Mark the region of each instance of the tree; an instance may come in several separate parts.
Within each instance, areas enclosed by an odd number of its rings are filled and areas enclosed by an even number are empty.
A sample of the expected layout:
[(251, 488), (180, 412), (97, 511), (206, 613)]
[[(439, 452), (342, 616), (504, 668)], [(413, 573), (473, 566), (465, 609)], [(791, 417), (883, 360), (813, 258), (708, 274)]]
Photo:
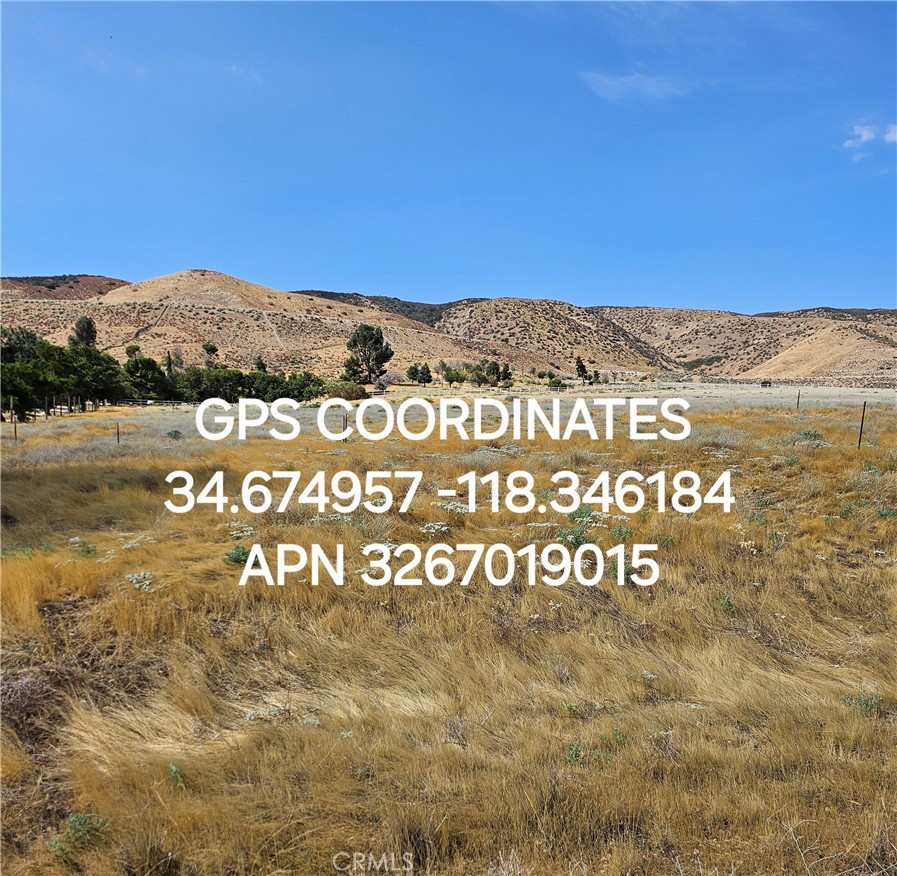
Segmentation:
[(505, 363), (502, 367), (499, 378), (501, 382), (506, 383), (513, 379), (511, 370), (509, 364)]
[(261, 372), (267, 372), (267, 365), (261, 356), (262, 355), (256, 355), (254, 362), (254, 370)]
[(68, 342), (70, 346), (75, 346), (80, 345), (92, 347), (96, 347), (97, 332), (94, 320), (89, 316), (83, 315), (74, 323), (74, 333), (69, 337)]
[(341, 382), (354, 383), (361, 385), (366, 384), (368, 376), (364, 368), (360, 359), (354, 355), (350, 355), (344, 362), (344, 371), (340, 378)]
[(176, 395), (186, 401), (196, 403), (204, 400), (204, 376), (208, 372), (196, 366), (188, 366), (175, 375)]
[(286, 391), (282, 395), (299, 400), (309, 400), (321, 395), (324, 390), (324, 382), (322, 378), (308, 371), (302, 371), (290, 375), (286, 382)]
[(386, 371), (385, 364), (394, 357), (394, 352), (390, 345), (384, 340), (382, 328), (364, 324), (360, 324), (353, 333), (347, 344), (349, 350), (358, 361), (366, 377), (366, 382), (373, 383)]
[(420, 365), (417, 363), (413, 363), (406, 369), (406, 375), (409, 381), (413, 383), (416, 383), (420, 382)]
[(470, 369), (468, 373), (468, 379), (478, 387), (482, 386), (485, 383), (489, 383), (489, 378), (485, 371), (478, 365)]
[(87, 344), (76, 344), (63, 351), (63, 355), (57, 358), (57, 367), (63, 378), (64, 390), (93, 401), (97, 405), (102, 399), (114, 402), (127, 397), (131, 391), (126, 374), (114, 358)]
[(138, 398), (145, 398), (164, 399), (172, 395), (170, 382), (158, 362), (150, 357), (135, 356), (128, 359), (124, 365), (124, 370), (131, 382), (135, 393)]
[(461, 385), (467, 377), (466, 373), (462, 370), (454, 368), (447, 367), (443, 374), (443, 378), (450, 388), (455, 383)]
[(140, 349), (139, 345), (135, 344), (131, 344), (125, 347), (125, 353), (128, 360), (134, 359), (139, 353)]
[(429, 384), (433, 382), (433, 377), (428, 363), (424, 363), (420, 368), (418, 374), (418, 382), (424, 385)]
[(577, 356), (575, 362), (575, 368), (577, 377), (582, 380), (583, 384), (587, 382), (589, 375), (588, 371), (581, 357), (582, 356)]
[(35, 359), (38, 355), (38, 348), (42, 341), (41, 337), (31, 330), (23, 327), (0, 327), (0, 356), (4, 362)]
[(246, 396), (243, 390), (246, 376), (240, 370), (223, 367), (204, 370), (203, 388), (204, 398), (218, 397), (235, 404), (240, 397)]
[(214, 344), (210, 342), (206, 342), (202, 344), (202, 348), (205, 354), (205, 367), (208, 368), (212, 367), (214, 361), (220, 349)]

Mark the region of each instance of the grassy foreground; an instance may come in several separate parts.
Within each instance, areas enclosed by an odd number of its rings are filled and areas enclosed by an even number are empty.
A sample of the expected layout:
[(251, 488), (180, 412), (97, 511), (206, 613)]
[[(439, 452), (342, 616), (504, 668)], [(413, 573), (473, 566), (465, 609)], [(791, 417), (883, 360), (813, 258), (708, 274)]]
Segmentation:
[[(867, 428), (868, 445), (856, 450), (855, 410), (695, 414), (693, 434), (686, 442), (536, 443), (508, 453), (470, 443), (430, 444), (251, 440), (241, 446), (170, 437), (171, 423), (149, 410), (129, 420), (117, 446), (112, 412), (24, 426), (14, 448), (4, 427), (2, 606), (3, 664), (3, 872), (10, 874), (333, 874), (336, 852), (414, 854), (415, 872), (443, 874), (886, 874), (897, 870), (897, 432), (880, 413)], [(660, 542), (661, 582), (649, 590), (603, 581), (600, 586), (424, 588), (236, 585), (240, 569), (221, 560), (236, 542), (346, 544), (348, 558), (366, 542), (548, 542), (557, 532), (511, 512), (459, 515), (433, 505), (436, 490), (466, 471), (526, 469), (545, 480), (558, 469), (655, 472), (693, 468), (709, 483), (727, 466), (734, 470), (735, 511), (628, 515), (629, 542)], [(251, 469), (415, 469), (427, 472), (414, 512), (313, 521), (311, 509), (233, 517), (202, 508), (180, 516), (165, 511), (167, 473), (181, 467), (202, 478), (223, 467), (233, 484)], [(586, 534), (606, 548), (620, 540), (597, 524)], [(440, 520), (451, 528), (434, 536), (420, 529)]]

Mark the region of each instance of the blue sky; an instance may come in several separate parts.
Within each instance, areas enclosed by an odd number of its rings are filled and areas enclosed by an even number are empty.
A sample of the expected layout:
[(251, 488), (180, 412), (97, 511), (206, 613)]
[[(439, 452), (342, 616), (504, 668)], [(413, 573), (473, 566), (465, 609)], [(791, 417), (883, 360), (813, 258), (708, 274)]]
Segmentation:
[(471, 296), (547, 297), (579, 303), (708, 307), (750, 312), (822, 305), (896, 307), (897, 234), (895, 182), (897, 7), (894, 3), (474, 4), (6, 3), (2, 7), (2, 272), (6, 275), (100, 273), (135, 281), (188, 268), (215, 269), (280, 289), (318, 288), (435, 301)]

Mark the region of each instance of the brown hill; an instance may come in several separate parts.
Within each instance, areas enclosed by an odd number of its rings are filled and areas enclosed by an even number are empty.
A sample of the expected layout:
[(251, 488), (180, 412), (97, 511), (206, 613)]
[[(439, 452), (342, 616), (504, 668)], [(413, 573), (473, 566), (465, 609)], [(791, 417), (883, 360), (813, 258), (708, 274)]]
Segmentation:
[(33, 277), (10, 277), (0, 278), (0, 289), (4, 301), (20, 299), (41, 300), (82, 300), (104, 295), (116, 288), (126, 285), (128, 281), (97, 275), (85, 275), (81, 274)]
[(3, 281), (3, 323), (29, 326), (57, 344), (65, 342), (76, 319), (86, 312), (97, 321), (99, 345), (123, 360), (126, 345), (137, 342), (145, 354), (160, 358), (169, 350), (180, 350), (188, 364), (202, 362), (202, 344), (208, 341), (219, 347), (221, 361), (248, 368), (260, 353), (273, 368), (309, 368), (325, 374), (339, 374), (346, 355), (346, 341), (360, 322), (380, 325), (396, 352), (390, 373), (397, 376), (413, 361), (456, 363), (490, 358), (509, 362), (517, 372), (548, 369), (572, 375), (576, 356), (581, 356), (590, 370), (644, 373), (684, 372), (723, 378), (799, 380), (897, 386), (897, 311), (823, 308), (749, 316), (730, 312), (637, 307), (578, 307), (560, 301), (516, 299), (472, 299), (432, 305), (381, 296), (313, 291), (285, 293), (213, 271), (190, 270), (133, 284), (122, 284), (101, 295), (84, 297), (83, 290), (122, 282), (100, 277), (80, 277), (78, 283), (56, 284), (60, 278), (10, 278)]
[(487, 300), (482, 298), (471, 298), (445, 303), (437, 304), (409, 301), (389, 296), (367, 296), (356, 293), (343, 293), (314, 290), (302, 290), (292, 294), (302, 294), (311, 295), (348, 304), (366, 304), (373, 305), (387, 312), (398, 314), (434, 327), (447, 311), (458, 306), (475, 304)]
[(361, 295), (334, 300), (313, 294), (285, 293), (212, 271), (190, 270), (118, 288), (102, 297), (83, 301), (13, 300), (5, 303), (3, 319), (7, 325), (27, 325), (55, 343), (64, 343), (76, 318), (88, 313), (97, 323), (99, 345), (122, 360), (126, 345), (137, 342), (145, 354), (160, 358), (169, 350), (180, 350), (187, 363), (202, 362), (202, 343), (211, 342), (218, 346), (220, 360), (239, 367), (250, 367), (259, 353), (271, 367), (288, 369), (310, 368), (323, 373), (338, 374), (347, 355), (346, 343), (357, 325), (364, 322), (380, 325), (396, 352), (391, 371), (401, 373), (412, 361), (477, 361), (487, 357), (509, 362), (517, 371), (550, 367), (545, 353), (483, 337), (459, 338), (371, 303)]
[(749, 316), (730, 312), (638, 307), (598, 307), (593, 310), (631, 332), (661, 352), (683, 363), (690, 363), (696, 371), (718, 376), (780, 379), (795, 378), (893, 384), (897, 379), (897, 310), (842, 310), (823, 308)]
[(633, 334), (597, 313), (559, 301), (503, 298), (459, 302), (446, 310), (435, 325), (440, 331), (466, 340), (504, 344), (537, 352), (555, 368), (570, 372), (577, 356), (581, 356), (589, 369), (646, 371), (671, 366), (672, 362)]

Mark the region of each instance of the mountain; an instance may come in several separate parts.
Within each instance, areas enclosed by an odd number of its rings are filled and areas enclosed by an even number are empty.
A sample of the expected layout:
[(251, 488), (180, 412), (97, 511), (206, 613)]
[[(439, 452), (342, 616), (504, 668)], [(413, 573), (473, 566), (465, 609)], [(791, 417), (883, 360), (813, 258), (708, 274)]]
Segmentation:
[(488, 300), (483, 298), (471, 298), (440, 304), (405, 301), (399, 298), (383, 296), (367, 296), (356, 293), (342, 293), (313, 290), (306, 290), (293, 293), (311, 295), (348, 304), (357, 304), (361, 303), (372, 304), (382, 310), (433, 326), (437, 324), (445, 312), (455, 307), (475, 304)]
[(12, 277), (0, 278), (0, 292), (4, 301), (19, 299), (46, 300), (82, 300), (104, 295), (116, 288), (127, 285), (127, 281), (103, 276), (82, 274), (34, 277)]
[(540, 352), (555, 369), (570, 371), (578, 355), (591, 370), (635, 370), (639, 371), (675, 368), (677, 364), (668, 356), (662, 355), (635, 335), (617, 324), (590, 310), (559, 301), (502, 298), (459, 302), (446, 309), (434, 326), (441, 332), (470, 341), (501, 343)]
[(26, 325), (56, 343), (65, 343), (75, 320), (85, 313), (97, 322), (99, 346), (123, 360), (126, 346), (136, 342), (144, 353), (160, 359), (168, 350), (179, 350), (188, 364), (202, 362), (202, 343), (213, 342), (219, 349), (219, 360), (243, 368), (250, 367), (259, 353), (271, 367), (292, 370), (304, 368), (337, 375), (347, 354), (346, 343), (359, 323), (379, 324), (397, 353), (391, 364), (396, 375), (414, 361), (477, 361), (487, 357), (509, 362), (517, 371), (548, 366), (546, 358), (538, 352), (488, 340), (456, 338), (427, 324), (377, 306), (362, 296), (334, 299), (303, 293), (285, 293), (213, 271), (190, 270), (119, 287), (103, 296), (84, 300), (11, 300), (4, 303), (3, 318), (5, 325)]
[(460, 363), (488, 358), (509, 363), (519, 373), (551, 369), (571, 375), (578, 355), (590, 370), (662, 374), (672, 372), (715, 378), (792, 380), (886, 386), (897, 385), (897, 310), (815, 308), (808, 310), (748, 315), (723, 311), (607, 306), (581, 307), (555, 300), (467, 298), (437, 305), (388, 297), (312, 290), (283, 292), (210, 270), (195, 269), (133, 283), (97, 276), (7, 278), (2, 280), (4, 325), (26, 325), (56, 343), (65, 343), (77, 317), (88, 313), (97, 323), (99, 345), (122, 360), (126, 345), (137, 342), (145, 354), (158, 358), (178, 349), (189, 364), (202, 362), (202, 343), (214, 342), (223, 362), (247, 369), (260, 354), (272, 368), (313, 370), (334, 376), (341, 371), (349, 337), (359, 323), (379, 324), (396, 352), (390, 371), (396, 377), (413, 361)]
[(746, 378), (793, 378), (841, 380), (872, 384), (897, 380), (897, 310), (868, 310), (827, 308), (748, 315), (722, 311), (689, 310), (643, 307), (597, 307), (592, 310), (621, 326), (664, 354), (684, 363), (697, 363), (697, 369), (716, 376)]

